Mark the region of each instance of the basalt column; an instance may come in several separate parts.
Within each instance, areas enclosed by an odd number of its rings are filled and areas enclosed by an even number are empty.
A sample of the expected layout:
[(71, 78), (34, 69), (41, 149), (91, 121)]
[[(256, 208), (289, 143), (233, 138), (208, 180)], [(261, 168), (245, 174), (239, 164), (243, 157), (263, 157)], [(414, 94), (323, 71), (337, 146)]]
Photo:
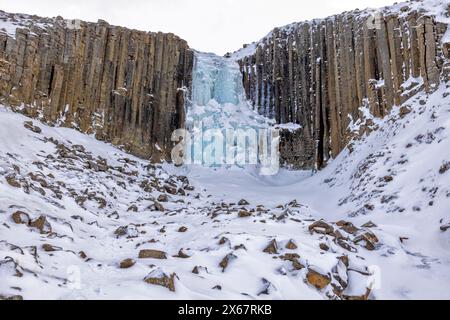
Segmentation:
[(287, 27), (273, 30), (269, 35), (257, 44), (255, 52), (239, 61), (246, 94), (260, 113), (273, 118), (279, 123), (297, 123), (302, 128), (295, 131), (283, 130), (281, 134), (281, 159), (283, 164), (299, 168), (321, 168), (330, 157), (336, 157), (348, 143), (353, 134), (349, 130), (349, 124), (361, 118), (360, 107), (367, 107), (374, 116), (382, 117), (387, 114), (393, 106), (401, 104), (420, 90), (433, 91), (439, 83), (446, 60), (445, 56), (448, 45), (442, 44), (442, 38), (447, 29), (447, 25), (436, 21), (433, 16), (412, 10), (408, 6), (394, 12), (388, 9), (372, 14), (365, 11), (353, 11), (320, 20), (293, 24)]
[(51, 124), (76, 128), (85, 133), (94, 134), (99, 139), (111, 142), (136, 155), (154, 160), (170, 159), (171, 131), (184, 126), (185, 113), (184, 106), (185, 95), (191, 85), (193, 54), (185, 41), (170, 33), (157, 33), (138, 31), (110, 25), (103, 21), (92, 23), (76, 21), (72, 24), (62, 18), (48, 19), (31, 16), (9, 14), (1, 12), (0, 19), (23, 24), (16, 29), (14, 37), (0, 30), (0, 102), (33, 117), (38, 117)]

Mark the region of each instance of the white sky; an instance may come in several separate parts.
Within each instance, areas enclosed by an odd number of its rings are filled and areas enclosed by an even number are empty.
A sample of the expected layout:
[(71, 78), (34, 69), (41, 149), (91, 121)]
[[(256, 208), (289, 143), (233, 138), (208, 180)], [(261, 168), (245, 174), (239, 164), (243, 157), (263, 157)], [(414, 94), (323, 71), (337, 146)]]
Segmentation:
[(172, 32), (187, 40), (190, 46), (194, 49), (222, 54), (239, 49), (245, 43), (250, 43), (263, 37), (274, 27), (286, 25), (292, 22), (325, 17), (329, 15), (357, 8), (376, 7), (392, 4), (396, 0), (219, 0), (75, 0), (0, 0), (0, 9), (9, 12), (36, 14), (41, 16), (52, 17), (59, 15), (71, 19), (77, 18), (90, 21), (105, 20), (112, 24), (148, 31), (157, 31)]

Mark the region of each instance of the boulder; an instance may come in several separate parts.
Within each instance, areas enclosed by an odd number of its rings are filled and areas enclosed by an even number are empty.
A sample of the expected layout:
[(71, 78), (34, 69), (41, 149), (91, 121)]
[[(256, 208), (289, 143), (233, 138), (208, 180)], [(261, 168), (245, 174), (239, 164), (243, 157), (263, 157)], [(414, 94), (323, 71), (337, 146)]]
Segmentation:
[(22, 211), (17, 211), (13, 213), (11, 217), (13, 221), (17, 224), (24, 224), (28, 225), (30, 222), (30, 218), (28, 214)]
[(147, 275), (144, 279), (145, 282), (150, 284), (157, 285), (165, 287), (170, 290), (170, 291), (175, 292), (175, 279), (176, 275), (177, 274), (173, 273), (169, 276), (160, 269), (158, 268)]
[(136, 261), (130, 258), (129, 258), (122, 260), (120, 263), (119, 267), (122, 269), (126, 269), (131, 267), (135, 265)]
[(47, 220), (46, 217), (41, 215), (40, 217), (30, 222), (30, 227), (34, 228), (39, 230), (41, 234), (48, 234), (52, 232), (52, 228), (50, 224)]
[(142, 259), (152, 258), (153, 259), (167, 259), (167, 256), (165, 252), (157, 250), (149, 249), (144, 249), (139, 251), (139, 258)]
[(316, 289), (321, 290), (328, 286), (331, 282), (331, 278), (327, 275), (324, 275), (314, 270), (310, 269), (309, 268), (306, 278), (309, 284), (315, 287)]

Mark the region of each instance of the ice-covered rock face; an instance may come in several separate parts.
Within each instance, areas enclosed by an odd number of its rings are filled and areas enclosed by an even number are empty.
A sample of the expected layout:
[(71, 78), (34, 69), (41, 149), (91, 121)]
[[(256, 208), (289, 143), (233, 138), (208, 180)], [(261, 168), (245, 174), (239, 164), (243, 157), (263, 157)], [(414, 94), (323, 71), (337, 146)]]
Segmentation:
[(243, 95), (242, 77), (237, 63), (228, 59), (212, 54), (198, 53), (196, 56), (193, 77), (193, 103), (199, 105), (206, 105), (212, 99), (222, 104), (229, 103), (238, 105)]
[(186, 127), (191, 134), (192, 147), (188, 149), (187, 161), (192, 160), (197, 164), (220, 166), (225, 164), (229, 165), (255, 164), (260, 163), (259, 154), (259, 145), (262, 138), (266, 138), (272, 133), (266, 129), (272, 128), (274, 121), (258, 114), (246, 99), (242, 81), (242, 76), (238, 64), (235, 60), (218, 56), (214, 54), (197, 52), (195, 56), (192, 90), (192, 100), (187, 109), (187, 116)]

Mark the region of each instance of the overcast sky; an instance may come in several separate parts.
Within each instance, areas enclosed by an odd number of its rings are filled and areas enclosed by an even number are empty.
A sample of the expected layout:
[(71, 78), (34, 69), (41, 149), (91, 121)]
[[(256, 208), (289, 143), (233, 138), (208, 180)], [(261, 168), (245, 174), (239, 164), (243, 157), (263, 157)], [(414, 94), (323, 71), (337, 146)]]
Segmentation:
[(236, 50), (244, 44), (259, 40), (275, 27), (285, 25), (292, 22), (324, 17), (333, 14), (356, 8), (377, 7), (392, 4), (395, 0), (218, 0), (80, 0), (0, 0), (0, 9), (9, 12), (19, 12), (51, 17), (59, 15), (71, 19), (78, 18), (90, 21), (105, 20), (112, 24), (148, 31), (157, 31), (172, 32), (187, 40), (190, 46), (195, 49), (220, 54)]

